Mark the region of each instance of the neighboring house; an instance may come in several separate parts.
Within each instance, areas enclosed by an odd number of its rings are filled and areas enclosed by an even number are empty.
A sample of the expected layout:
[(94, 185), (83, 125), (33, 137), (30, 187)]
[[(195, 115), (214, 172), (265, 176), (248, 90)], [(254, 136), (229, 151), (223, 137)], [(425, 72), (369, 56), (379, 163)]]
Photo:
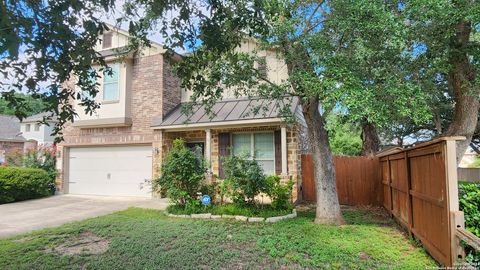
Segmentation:
[(12, 151), (24, 151), (30, 148), (36, 147), (38, 145), (52, 145), (54, 139), (51, 135), (54, 122), (49, 120), (50, 126), (48, 126), (37, 122), (42, 120), (46, 113), (41, 113), (28, 117), (21, 122), (16, 116), (0, 115), (0, 163), (5, 163), (5, 156)]
[(466, 151), (462, 158), (460, 163), (458, 167), (463, 168), (468, 168), (472, 166), (474, 162), (478, 155), (473, 149), (469, 147)]
[(14, 116), (4, 115), (0, 115), (0, 164), (5, 162), (5, 156), (9, 153), (13, 151), (23, 151), (26, 139), (22, 135), (20, 131), (20, 121)]
[(38, 145), (42, 145), (49, 146), (53, 144), (55, 138), (52, 134), (54, 126), (56, 122), (56, 119), (47, 120), (48, 125), (40, 123), (38, 122), (43, 121), (44, 117), (47, 117), (51, 115), (51, 113), (43, 112), (45, 113), (40, 113), (26, 118), (21, 122), (20, 129), (22, 135), (26, 140), (31, 141), (36, 141)]
[[(108, 64), (113, 68), (114, 74), (110, 76), (102, 76), (98, 93), (94, 99), (102, 105), (94, 115), (87, 115), (82, 112), (83, 108), (76, 103), (75, 108), (78, 115), (74, 122), (65, 126), (63, 132), (64, 141), (57, 148), (64, 162), (57, 162), (60, 173), (57, 183), (59, 191), (63, 193), (152, 197), (148, 183), (144, 180), (149, 180), (159, 175), (163, 159), (168, 152), (175, 138), (185, 138), (188, 147), (199, 146), (205, 158), (209, 162), (212, 175), (223, 176), (221, 157), (232, 154), (245, 153), (255, 157), (267, 173), (281, 175), (284, 181), (290, 179), (296, 182), (293, 196), (296, 201), (300, 184), (300, 152), (297, 125), (289, 125), (283, 122), (279, 115), (279, 106), (277, 102), (256, 98), (235, 98), (227, 91), (223, 99), (213, 106), (215, 116), (211, 119), (202, 106), (194, 108), (193, 115), (187, 116), (181, 113), (182, 106), (189, 101), (190, 92), (181, 89), (179, 79), (172, 74), (172, 64), (181, 60), (181, 56), (168, 54), (162, 46), (154, 43), (151, 48), (123, 57), (123, 62), (118, 62), (114, 56), (115, 48), (126, 46), (128, 39), (128, 34), (120, 29), (104, 34), (102, 43), (98, 44), (97, 50), (105, 56)], [(265, 59), (266, 66), (258, 68), (265, 71), (271, 81), (280, 82), (287, 78), (287, 67), (274, 52), (260, 50), (257, 55)], [(291, 106), (292, 112), (301, 115), (297, 100), (290, 98), (284, 98)], [(239, 49), (249, 52), (256, 48), (255, 43), (251, 41), (245, 41)], [(261, 104), (268, 108), (267, 112), (254, 115), (249, 110)]]

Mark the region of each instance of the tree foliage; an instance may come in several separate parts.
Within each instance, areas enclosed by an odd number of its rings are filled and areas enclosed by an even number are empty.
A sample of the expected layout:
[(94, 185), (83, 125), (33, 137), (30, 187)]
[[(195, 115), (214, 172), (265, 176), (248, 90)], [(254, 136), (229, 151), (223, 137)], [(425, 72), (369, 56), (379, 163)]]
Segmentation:
[[(91, 65), (97, 63), (103, 68), (107, 67), (102, 56), (95, 50), (95, 46), (99, 41), (100, 35), (109, 28), (100, 18), (102, 14), (111, 12), (115, 4), (114, 0), (79, 0), (65, 1), (48, 0), (44, 1), (0, 1), (0, 88), (2, 97), (8, 101), (10, 110), (20, 118), (26, 117), (29, 112), (25, 110), (30, 101), (17, 94), (24, 91), (36, 99), (42, 100), (45, 106), (45, 110), (53, 112), (58, 116), (57, 133), (65, 122), (72, 121), (75, 113), (71, 99), (78, 99), (88, 113), (99, 107), (95, 102), (81, 95), (82, 90), (94, 97), (98, 90), (94, 81), (90, 79), (97, 76), (96, 71), (92, 71)], [(75, 88), (81, 89), (75, 93)]]
[(4, 98), (0, 97), (0, 114), (9, 115), (14, 115), (18, 112), (27, 117), (36, 114), (40, 113), (45, 111), (46, 106), (42, 100), (36, 99), (29, 95), (26, 95), (22, 93), (15, 93), (16, 98), (23, 100), (15, 106), (11, 105), (9, 101)]
[(336, 155), (341, 155), (356, 156), (361, 154), (362, 148), (362, 144), (361, 135), (360, 129), (357, 124), (350, 122), (348, 116), (336, 112), (329, 115), (327, 123), (327, 128), (329, 132), (329, 138), (332, 149), (332, 152)]

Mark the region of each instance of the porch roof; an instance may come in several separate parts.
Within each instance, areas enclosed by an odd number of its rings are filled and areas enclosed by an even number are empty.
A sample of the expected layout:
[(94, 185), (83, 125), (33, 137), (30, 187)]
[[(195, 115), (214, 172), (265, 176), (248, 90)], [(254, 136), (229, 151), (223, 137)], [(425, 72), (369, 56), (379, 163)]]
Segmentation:
[(297, 97), (286, 97), (282, 100), (271, 100), (263, 98), (250, 98), (222, 100), (215, 103), (212, 108), (212, 113), (208, 114), (203, 105), (195, 105), (192, 109), (191, 114), (187, 115), (182, 112), (185, 103), (180, 104), (170, 112), (166, 116), (163, 120), (159, 118), (154, 119), (152, 125), (153, 129), (172, 129), (217, 126), (234, 125), (250, 125), (269, 124), (281, 122), (280, 110), (287, 104), (293, 114), (299, 102)]

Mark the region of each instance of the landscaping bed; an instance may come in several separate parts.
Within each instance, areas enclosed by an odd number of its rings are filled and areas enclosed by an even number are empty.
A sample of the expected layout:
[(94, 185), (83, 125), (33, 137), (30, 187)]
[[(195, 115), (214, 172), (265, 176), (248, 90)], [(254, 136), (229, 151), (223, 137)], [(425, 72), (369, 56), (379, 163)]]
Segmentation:
[[(421, 247), (415, 244), (389, 217), (382, 209), (370, 208), (347, 208), (342, 210), (347, 224), (340, 226), (314, 225), (314, 210), (299, 211), (297, 218), (274, 223), (248, 223), (225, 220), (214, 220), (170, 218), (162, 211), (133, 208), (113, 214), (7, 239), (0, 239), (0, 269), (423, 269), (437, 266)], [(80, 242), (83, 248), (77, 248)]]
[[(206, 162), (194, 154), (191, 150), (187, 148), (184, 141), (180, 139), (175, 139), (172, 148), (167, 155), (161, 169), (162, 175), (151, 182), (154, 190), (167, 196), (173, 203), (167, 210), (171, 217), (188, 218), (233, 218), (240, 220), (255, 222), (267, 221), (272, 222), (297, 217), (292, 202), (292, 188), (294, 184), (290, 181), (282, 182), (280, 177), (275, 175), (266, 175), (256, 160), (238, 156), (230, 156), (222, 159), (223, 169), (225, 177), (221, 179), (216, 177), (215, 181), (207, 181), (205, 176), (207, 171)], [(272, 203), (266, 204), (259, 202), (259, 197), (263, 203), (263, 198)]]

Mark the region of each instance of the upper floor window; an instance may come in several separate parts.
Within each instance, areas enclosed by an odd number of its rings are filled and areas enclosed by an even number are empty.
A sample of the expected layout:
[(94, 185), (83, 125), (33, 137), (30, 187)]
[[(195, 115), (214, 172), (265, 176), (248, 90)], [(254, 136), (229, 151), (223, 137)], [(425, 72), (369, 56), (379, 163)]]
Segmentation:
[(34, 131), (39, 131), (40, 129), (40, 124), (35, 124), (34, 129)]
[(25, 129), (26, 132), (30, 132), (30, 124), (26, 124)]
[(102, 47), (104, 49), (112, 47), (112, 40), (113, 34), (114, 33), (111, 32), (103, 34)]
[(103, 89), (103, 100), (106, 101), (118, 101), (119, 99), (119, 65), (117, 64), (112, 64), (114, 65), (109, 65), (111, 69), (112, 73), (111, 74), (105, 73), (104, 72)]
[(274, 133), (238, 133), (232, 135), (232, 151), (233, 155), (241, 155), (245, 156), (250, 159), (255, 159), (258, 163), (263, 169), (266, 174), (275, 174), (275, 165), (274, 142)]

